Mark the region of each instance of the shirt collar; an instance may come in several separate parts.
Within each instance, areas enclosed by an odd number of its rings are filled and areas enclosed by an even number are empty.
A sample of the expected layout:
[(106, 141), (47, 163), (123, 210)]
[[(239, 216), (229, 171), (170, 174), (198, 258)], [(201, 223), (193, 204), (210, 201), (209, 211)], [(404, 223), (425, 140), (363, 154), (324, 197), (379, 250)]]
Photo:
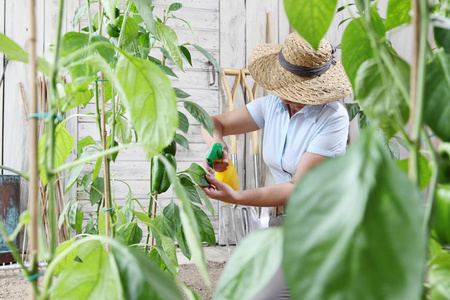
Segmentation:
[[(322, 105), (306, 105), (298, 112), (294, 115), (294, 116), (298, 114), (303, 114), (305, 118), (305, 119), (314, 124), (317, 120), (318, 116), (325, 104), (320, 104)], [(284, 111), (288, 112), (288, 104), (285, 103), (280, 100), (279, 105), (279, 110)]]

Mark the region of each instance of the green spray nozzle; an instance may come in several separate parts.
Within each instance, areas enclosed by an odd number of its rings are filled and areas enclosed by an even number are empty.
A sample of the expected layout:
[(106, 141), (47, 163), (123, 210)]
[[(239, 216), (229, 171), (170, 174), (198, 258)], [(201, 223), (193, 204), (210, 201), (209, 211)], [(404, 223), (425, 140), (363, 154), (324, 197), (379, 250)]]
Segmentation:
[(214, 168), (214, 161), (222, 158), (223, 152), (222, 153), (223, 145), (220, 143), (215, 143), (212, 147), (206, 158), (208, 165), (212, 168)]

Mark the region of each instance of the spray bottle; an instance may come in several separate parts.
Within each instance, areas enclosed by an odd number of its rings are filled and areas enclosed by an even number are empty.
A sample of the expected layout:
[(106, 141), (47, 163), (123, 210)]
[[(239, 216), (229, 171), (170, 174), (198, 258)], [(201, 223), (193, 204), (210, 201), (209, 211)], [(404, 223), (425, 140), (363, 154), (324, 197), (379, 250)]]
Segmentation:
[[(231, 186), (234, 190), (238, 191), (240, 188), (239, 180), (237, 172), (233, 163), (229, 160), (228, 162), (229, 164), (226, 170), (222, 172), (215, 172), (215, 177), (216, 179), (225, 183)], [(223, 152), (222, 153), (223, 145), (220, 143), (216, 143), (212, 146), (211, 150), (207, 156), (207, 161), (208, 165), (214, 168), (214, 161), (222, 162), (222, 158)]]

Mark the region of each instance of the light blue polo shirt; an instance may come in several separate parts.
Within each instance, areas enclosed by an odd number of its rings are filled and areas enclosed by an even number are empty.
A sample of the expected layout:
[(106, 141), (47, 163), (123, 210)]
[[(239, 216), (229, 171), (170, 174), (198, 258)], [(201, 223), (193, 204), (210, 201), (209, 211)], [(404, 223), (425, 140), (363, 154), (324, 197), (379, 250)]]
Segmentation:
[(259, 128), (264, 128), (263, 151), (264, 160), (274, 177), (277, 183), (290, 181), (296, 172), (298, 164), (303, 153), (308, 152), (330, 157), (341, 154), (345, 151), (347, 142), (349, 125), (349, 117), (346, 109), (337, 101), (321, 105), (307, 105), (290, 118), (287, 104), (283, 103), (278, 96), (269, 95), (255, 100), (247, 105), (248, 111)]

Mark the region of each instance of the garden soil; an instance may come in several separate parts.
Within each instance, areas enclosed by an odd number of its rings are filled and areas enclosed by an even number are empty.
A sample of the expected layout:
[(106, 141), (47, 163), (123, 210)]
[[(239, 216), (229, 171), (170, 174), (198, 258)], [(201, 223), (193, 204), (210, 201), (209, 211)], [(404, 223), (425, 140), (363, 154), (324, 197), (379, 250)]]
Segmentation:
[[(30, 299), (31, 292), (31, 288), (28, 282), (20, 276), (21, 270), (0, 270), (0, 300), (15, 300)], [(183, 257), (179, 256), (180, 265), (178, 278), (198, 294), (203, 300), (212, 299), (213, 293), (208, 289), (199, 273), (195, 264)], [(214, 289), (217, 284), (226, 262), (230, 255), (226, 247), (221, 247), (205, 247), (205, 257), (207, 264), (207, 268)]]

